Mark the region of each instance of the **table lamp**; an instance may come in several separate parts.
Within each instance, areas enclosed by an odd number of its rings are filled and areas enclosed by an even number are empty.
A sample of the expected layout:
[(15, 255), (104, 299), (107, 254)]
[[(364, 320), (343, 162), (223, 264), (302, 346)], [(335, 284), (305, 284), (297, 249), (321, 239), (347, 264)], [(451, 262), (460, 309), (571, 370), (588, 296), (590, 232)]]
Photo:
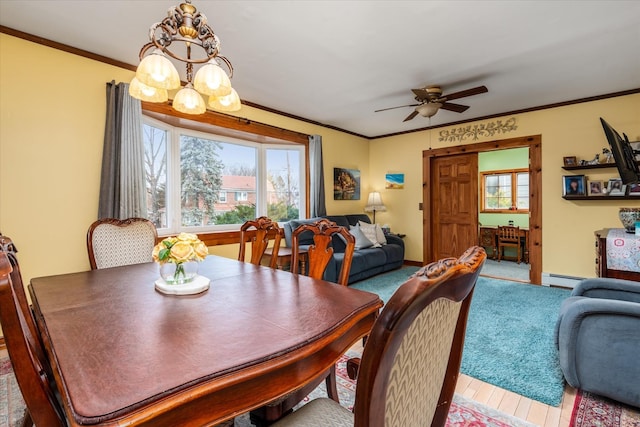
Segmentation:
[(368, 196), (368, 200), (364, 210), (367, 212), (373, 212), (373, 224), (377, 223), (376, 222), (375, 217), (377, 211), (386, 211), (386, 208), (382, 201), (381, 196), (379, 192), (371, 192)]

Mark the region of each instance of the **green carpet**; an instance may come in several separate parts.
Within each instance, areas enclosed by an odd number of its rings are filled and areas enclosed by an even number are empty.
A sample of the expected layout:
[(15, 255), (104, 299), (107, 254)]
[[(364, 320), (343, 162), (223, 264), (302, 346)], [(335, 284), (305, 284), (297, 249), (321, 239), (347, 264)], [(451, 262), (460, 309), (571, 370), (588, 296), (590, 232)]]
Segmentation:
[[(546, 287), (480, 277), (474, 291), (467, 328), (461, 372), (478, 379), (552, 406), (559, 406), (562, 398), (564, 383), (554, 342), (555, 325), (561, 302), (571, 294), (569, 290)], [(352, 284), (351, 287), (376, 293), (386, 303), (397, 288), (412, 274), (417, 270), (416, 266), (403, 268)]]

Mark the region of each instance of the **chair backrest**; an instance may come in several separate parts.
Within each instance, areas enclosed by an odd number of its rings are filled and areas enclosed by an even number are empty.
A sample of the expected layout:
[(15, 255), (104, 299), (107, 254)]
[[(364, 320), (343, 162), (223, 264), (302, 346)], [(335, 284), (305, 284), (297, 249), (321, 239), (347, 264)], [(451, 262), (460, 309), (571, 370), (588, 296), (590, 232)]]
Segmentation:
[(35, 326), (35, 322), (28, 305), (15, 253), (0, 251), (0, 319), (7, 348), (15, 376), (28, 410), (28, 417), (36, 426), (65, 426), (66, 422), (52, 386), (52, 379), (51, 370)]
[(111, 218), (105, 218), (93, 222), (87, 231), (87, 247), (91, 269), (98, 269), (149, 262), (153, 261), (152, 252), (157, 240), (157, 231), (155, 225), (149, 220), (142, 218), (131, 218), (123, 220)]
[(503, 242), (519, 243), (520, 239), (520, 231), (518, 226), (498, 226), (498, 239)]
[(270, 264), (270, 268), (276, 268), (277, 260), (277, 256), (283, 232), (276, 222), (263, 216), (256, 219), (245, 222), (240, 229), (240, 247), (238, 260), (244, 262), (246, 257), (246, 242), (251, 242), (251, 254), (250, 263), (259, 265), (272, 237), (274, 241)]
[(322, 219), (312, 224), (304, 224), (295, 229), (292, 233), (292, 249), (291, 272), (297, 274), (300, 257), (300, 253), (299, 236), (306, 231), (313, 233), (313, 244), (308, 247), (307, 254), (308, 275), (313, 278), (322, 279), (326, 268), (333, 256), (334, 251), (331, 245), (333, 235), (339, 234), (346, 243), (341, 269), (338, 278), (338, 283), (347, 287), (353, 255), (355, 248), (355, 238), (345, 227), (339, 226), (336, 223), (326, 219)]
[(476, 246), (468, 249), (459, 259), (447, 258), (425, 266), (405, 282), (393, 295), (376, 321), (365, 345), (359, 372), (354, 410), (356, 427), (444, 426), (459, 373), (469, 307), (473, 290), (486, 255), (484, 249)]

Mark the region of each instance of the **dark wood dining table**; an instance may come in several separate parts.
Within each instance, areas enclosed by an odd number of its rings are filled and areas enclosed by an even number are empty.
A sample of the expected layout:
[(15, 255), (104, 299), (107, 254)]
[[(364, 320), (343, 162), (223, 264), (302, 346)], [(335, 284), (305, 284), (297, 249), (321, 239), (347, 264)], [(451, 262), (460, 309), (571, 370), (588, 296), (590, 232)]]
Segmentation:
[(199, 274), (210, 279), (210, 289), (196, 295), (167, 295), (154, 290), (154, 283), (159, 275), (158, 264), (148, 263), (32, 279), (29, 287), (34, 311), (69, 425), (119, 426), (123, 425), (186, 426), (213, 425), (263, 405), (306, 384), (331, 367), (348, 348), (370, 331), (382, 303), (378, 295), (303, 276), (216, 256), (208, 256), (200, 265)]

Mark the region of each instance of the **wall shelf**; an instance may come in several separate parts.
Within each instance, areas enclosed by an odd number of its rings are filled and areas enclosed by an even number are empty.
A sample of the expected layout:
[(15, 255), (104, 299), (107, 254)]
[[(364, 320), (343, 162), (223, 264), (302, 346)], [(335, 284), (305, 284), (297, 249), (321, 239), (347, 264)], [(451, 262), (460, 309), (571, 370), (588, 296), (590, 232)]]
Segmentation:
[(566, 166), (561, 167), (565, 170), (571, 170), (592, 169), (593, 169), (615, 168), (616, 164), (612, 162), (613, 163), (603, 163), (592, 165), (584, 165)]
[(566, 200), (600, 200), (598, 201), (607, 200), (635, 200), (640, 201), (640, 196), (620, 195), (622, 196), (561, 196)]

